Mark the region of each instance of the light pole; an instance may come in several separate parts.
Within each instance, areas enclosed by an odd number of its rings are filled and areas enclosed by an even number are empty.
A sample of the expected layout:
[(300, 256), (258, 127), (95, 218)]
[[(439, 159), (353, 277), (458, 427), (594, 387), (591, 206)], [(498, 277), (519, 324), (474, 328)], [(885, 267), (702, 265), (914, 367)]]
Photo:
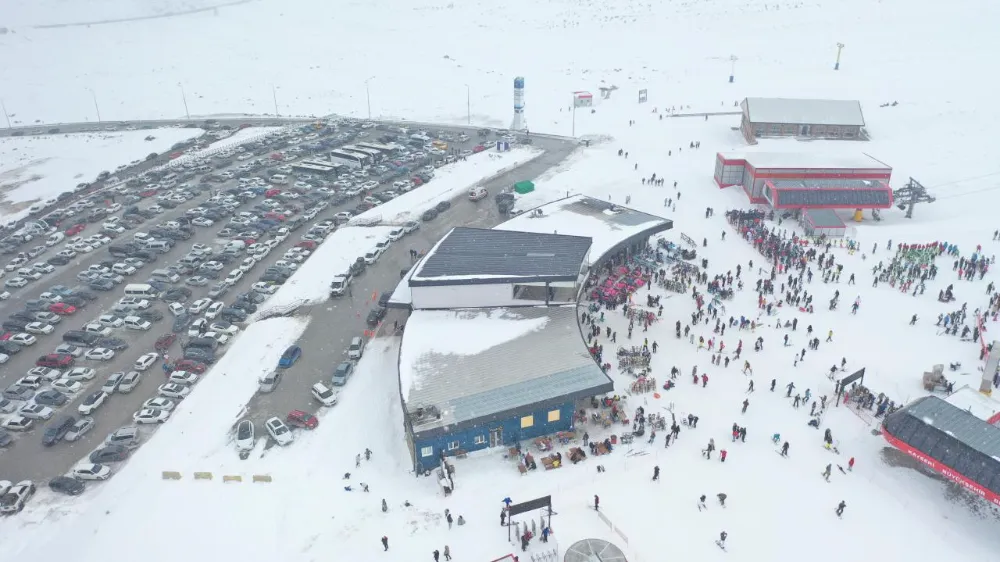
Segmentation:
[(188, 106), (186, 99), (186, 95), (182, 83), (179, 82), (178, 85), (180, 89), (182, 95), (182, 99), (184, 107), (187, 121), (191, 119)]
[(0, 109), (2, 109), (7, 124), (7, 128), (10, 129), (12, 128), (10, 117), (7, 111), (4, 103), (3, 100), (0, 100)]
[(577, 99), (574, 94), (572, 101), (572, 128), (571, 137), (575, 138), (575, 118), (577, 103)]
[(739, 58), (734, 55), (730, 55), (731, 67), (731, 72), (729, 78), (729, 83), (734, 83), (735, 67), (736, 62)]
[(467, 90), (467, 124), (471, 125), (471, 90), (468, 84), (464, 84)]
[(837, 49), (837, 55), (834, 70), (839, 70), (841, 55), (842, 49), (846, 46), (842, 43), (836, 43)]
[(101, 123), (102, 121), (98, 103), (96, 96), (96, 93), (91, 89), (87, 89), (92, 95), (98, 122)]
[(369, 82), (375, 78), (375, 76), (372, 76), (365, 80), (366, 95), (368, 115), (368, 119), (370, 122), (371, 118), (371, 110), (370, 93)]
[(276, 117), (280, 117), (280, 113), (279, 112), (277, 99), (276, 95), (276, 91), (277, 87), (273, 85), (272, 86), (272, 95), (274, 107), (275, 115)]

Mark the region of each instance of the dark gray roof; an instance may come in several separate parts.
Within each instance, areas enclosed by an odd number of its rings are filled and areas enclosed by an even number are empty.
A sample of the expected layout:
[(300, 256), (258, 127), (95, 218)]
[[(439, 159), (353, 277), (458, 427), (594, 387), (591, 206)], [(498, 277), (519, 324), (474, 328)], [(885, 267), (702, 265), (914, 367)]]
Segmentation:
[(1000, 460), (1000, 429), (966, 411), (951, 404), (935, 396), (929, 396), (918, 400), (899, 411), (896, 415), (904, 413), (924, 423), (950, 435), (973, 449), (983, 454)]
[[(448, 431), (455, 431), (482, 421), (510, 417), (541, 404), (550, 404), (611, 391), (614, 385), (589, 354), (577, 323), (576, 305), (563, 307), (535, 307), (511, 309), (475, 309), (436, 311), (414, 311), (408, 319), (399, 360), (401, 388), (404, 404), (415, 433), (427, 436)], [(474, 353), (464, 354), (443, 351), (440, 342), (454, 337), (465, 337), (464, 343)], [(421, 408), (441, 414), (418, 417), (415, 413)]]
[(845, 224), (839, 217), (835, 211), (828, 209), (808, 209), (803, 212), (804, 216), (813, 227), (820, 228), (846, 228)]
[(891, 191), (887, 189), (820, 189), (816, 188), (798, 189), (789, 189), (775, 189), (775, 195), (773, 204), (774, 208), (793, 208), (815, 206), (823, 206), (833, 208), (886, 207), (891, 205)]
[(427, 255), (411, 278), (411, 285), (418, 286), (425, 280), (456, 278), (545, 278), (555, 280), (577, 280), (592, 243), (591, 238), (565, 235), (457, 227), (447, 234)]

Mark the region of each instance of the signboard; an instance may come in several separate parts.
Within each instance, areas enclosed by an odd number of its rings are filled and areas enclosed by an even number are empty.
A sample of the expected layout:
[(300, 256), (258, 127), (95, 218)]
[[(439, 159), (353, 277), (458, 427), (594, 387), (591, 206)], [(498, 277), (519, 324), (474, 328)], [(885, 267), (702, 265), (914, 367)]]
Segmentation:
[(648, 101), (648, 90), (646, 89), (640, 89), (638, 93), (638, 103), (642, 104)]
[(592, 107), (593, 103), (593, 97), (591, 93), (584, 91), (577, 91), (579, 92), (574, 92), (573, 97), (574, 108), (579, 107)]

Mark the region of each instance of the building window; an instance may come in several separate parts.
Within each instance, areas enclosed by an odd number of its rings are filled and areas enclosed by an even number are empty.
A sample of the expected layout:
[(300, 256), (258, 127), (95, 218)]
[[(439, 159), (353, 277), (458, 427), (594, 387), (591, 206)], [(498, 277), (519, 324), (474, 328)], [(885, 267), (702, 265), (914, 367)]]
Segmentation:
[(560, 411), (558, 410), (553, 410), (548, 412), (548, 422), (556, 422), (560, 420)]
[(515, 284), (513, 287), (513, 300), (520, 300), (535, 301), (546, 302), (547, 288), (543, 285), (538, 286), (534, 285), (525, 285)]
[(532, 427), (534, 424), (533, 415), (528, 415), (530, 416), (525, 416), (521, 418), (520, 423), (520, 427), (523, 429)]
[(482, 445), (486, 443), (486, 436), (482, 435), (478, 435), (474, 437), (474, 443), (477, 445)]
[(460, 445), (459, 441), (453, 441), (448, 443), (448, 450), (451, 451), (458, 449)]
[(431, 446), (426, 446), (421, 448), (421, 457), (428, 457), (433, 456), (433, 447)]
[(779, 135), (781, 131), (781, 126), (778, 124), (772, 124), (770, 127), (770, 131), (772, 135)]

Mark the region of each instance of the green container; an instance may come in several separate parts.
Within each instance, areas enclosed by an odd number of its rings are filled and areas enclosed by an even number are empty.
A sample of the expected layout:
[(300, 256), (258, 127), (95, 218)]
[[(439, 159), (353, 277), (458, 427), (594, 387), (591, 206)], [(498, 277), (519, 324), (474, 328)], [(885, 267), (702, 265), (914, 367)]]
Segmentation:
[(514, 191), (519, 194), (526, 194), (532, 192), (535, 188), (534, 184), (530, 181), (522, 181), (514, 184)]

